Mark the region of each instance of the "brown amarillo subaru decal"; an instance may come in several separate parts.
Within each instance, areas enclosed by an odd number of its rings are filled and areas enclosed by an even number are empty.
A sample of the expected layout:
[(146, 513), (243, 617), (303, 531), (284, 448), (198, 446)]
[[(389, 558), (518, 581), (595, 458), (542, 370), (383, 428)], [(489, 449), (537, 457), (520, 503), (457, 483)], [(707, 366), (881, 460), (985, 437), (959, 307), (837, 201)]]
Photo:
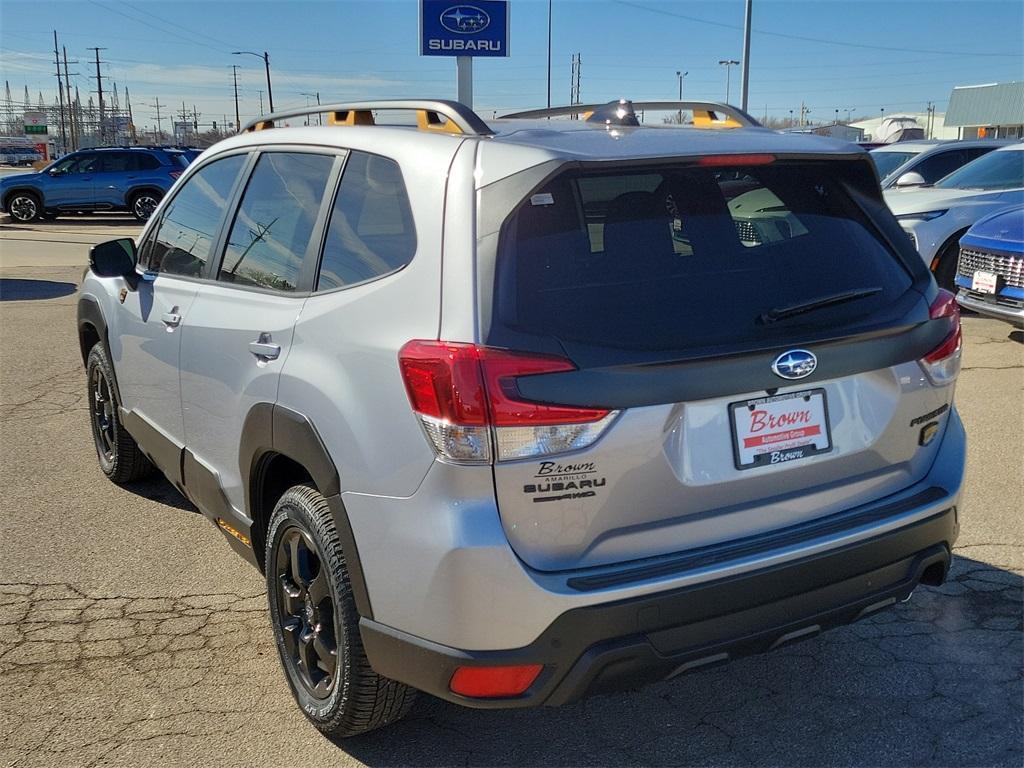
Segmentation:
[(606, 477), (597, 477), (598, 471), (595, 462), (586, 462), (563, 464), (551, 461), (545, 461), (540, 463), (534, 477), (537, 482), (524, 485), (523, 492), (533, 496), (534, 503), (588, 498), (597, 496), (597, 489), (606, 486)]

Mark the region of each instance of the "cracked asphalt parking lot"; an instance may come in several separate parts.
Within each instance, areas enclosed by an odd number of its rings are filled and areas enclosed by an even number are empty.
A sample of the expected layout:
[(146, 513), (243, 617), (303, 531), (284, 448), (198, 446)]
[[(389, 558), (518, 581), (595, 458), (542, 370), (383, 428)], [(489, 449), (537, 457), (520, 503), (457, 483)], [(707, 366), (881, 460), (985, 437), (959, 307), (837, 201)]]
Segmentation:
[(918, 589), (912, 600), (854, 625), (757, 657), (689, 674), (635, 692), (597, 697), (565, 708), (503, 712), (472, 711), (422, 697), (407, 720), (391, 728), (339, 745), (320, 737), (293, 706), (273, 648), (261, 579), (166, 482), (153, 480), (121, 490), (105, 480), (97, 467), (86, 418), (85, 383), (74, 332), (75, 298), (89, 243), (137, 231), (100, 217), (18, 229), (0, 225), (0, 478), (4, 529), (0, 537), (0, 766), (281, 765), (858, 765), (1022, 765), (1022, 749), (1022, 510), (1024, 339), (1006, 325), (974, 316), (965, 319), (965, 364), (956, 396), (970, 438), (968, 476), (955, 567), (945, 587)]

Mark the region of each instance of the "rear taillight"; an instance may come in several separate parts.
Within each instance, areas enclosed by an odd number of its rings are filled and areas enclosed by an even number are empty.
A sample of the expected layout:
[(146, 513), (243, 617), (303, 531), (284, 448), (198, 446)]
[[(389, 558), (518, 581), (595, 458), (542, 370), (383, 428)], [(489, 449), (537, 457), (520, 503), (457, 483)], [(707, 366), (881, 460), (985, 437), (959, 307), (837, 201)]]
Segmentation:
[(410, 341), (399, 353), (400, 367), (412, 407), (420, 418), (430, 442), (441, 457), (458, 462), (485, 462), (533, 457), (580, 449), (593, 443), (617, 415), (605, 409), (545, 404), (527, 401), (520, 394), (517, 383), (519, 377), (576, 370), (572, 362), (560, 357), (493, 349), (466, 343), (437, 341)]
[(183, 171), (179, 170), (173, 170), (175, 171), (170, 171), (169, 174), (172, 179), (178, 179), (183, 173)]
[(948, 329), (943, 342), (924, 357), (920, 362), (932, 383), (936, 385), (945, 385), (954, 381), (959, 373), (961, 366), (962, 335), (960, 317), (960, 309), (953, 294), (940, 288), (939, 294), (928, 311), (932, 320), (940, 320), (948, 323)]

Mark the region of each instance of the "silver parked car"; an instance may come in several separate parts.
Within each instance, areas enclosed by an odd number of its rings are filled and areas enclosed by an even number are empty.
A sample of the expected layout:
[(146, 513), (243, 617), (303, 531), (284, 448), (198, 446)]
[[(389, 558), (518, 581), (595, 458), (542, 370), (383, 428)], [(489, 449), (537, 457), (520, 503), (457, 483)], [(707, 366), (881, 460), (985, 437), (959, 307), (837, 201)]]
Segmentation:
[[(403, 716), (417, 689), (469, 707), (561, 705), (591, 693), (639, 684), (786, 643), (874, 613), (946, 578), (958, 525), (966, 437), (953, 400), (962, 344), (957, 304), (934, 280), (886, 207), (867, 154), (841, 141), (761, 130), (745, 113), (722, 105), (679, 103), (717, 128), (641, 127), (629, 102), (527, 113), (487, 123), (455, 101), (404, 101), (324, 106), (329, 127), (273, 127), (309, 110), (274, 114), (202, 154), (169, 192), (139, 238), (97, 245), (80, 294), (78, 324), (99, 466), (115, 482), (129, 482), (158, 467), (266, 577), (271, 622), (288, 684), (305, 715), (326, 734), (349, 737)], [(380, 125), (384, 115), (414, 111), (418, 127)]]
[(976, 139), (951, 141), (931, 140), (908, 141), (885, 145), (871, 150), (870, 155), (877, 168), (883, 189), (930, 186), (970, 162), (994, 150), (1012, 143), (1010, 140)]

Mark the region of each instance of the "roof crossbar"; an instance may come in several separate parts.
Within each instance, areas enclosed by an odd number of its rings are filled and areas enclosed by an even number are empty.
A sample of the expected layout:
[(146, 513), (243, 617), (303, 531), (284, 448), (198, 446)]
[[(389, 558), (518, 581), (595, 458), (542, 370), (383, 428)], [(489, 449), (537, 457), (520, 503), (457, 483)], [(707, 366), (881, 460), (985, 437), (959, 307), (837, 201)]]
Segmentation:
[(490, 136), (494, 133), (473, 110), (459, 102), (448, 100), (380, 100), (319, 105), (275, 112), (252, 120), (245, 124), (242, 131), (247, 132), (272, 128), (281, 121), (291, 118), (328, 113), (328, 125), (375, 125), (373, 112), (377, 110), (416, 112), (419, 129), (479, 136)]
[(725, 123), (724, 127), (760, 127), (760, 123), (750, 115), (737, 107), (723, 103), (699, 101), (634, 101), (620, 100), (601, 104), (578, 104), (546, 109), (531, 110), (502, 115), (500, 119), (533, 119), (574, 115), (587, 115), (586, 120), (590, 122), (616, 122), (616, 113), (626, 113), (618, 115), (620, 124), (630, 124), (629, 114), (640, 110), (663, 111), (689, 111), (693, 113), (695, 125), (702, 127)]

